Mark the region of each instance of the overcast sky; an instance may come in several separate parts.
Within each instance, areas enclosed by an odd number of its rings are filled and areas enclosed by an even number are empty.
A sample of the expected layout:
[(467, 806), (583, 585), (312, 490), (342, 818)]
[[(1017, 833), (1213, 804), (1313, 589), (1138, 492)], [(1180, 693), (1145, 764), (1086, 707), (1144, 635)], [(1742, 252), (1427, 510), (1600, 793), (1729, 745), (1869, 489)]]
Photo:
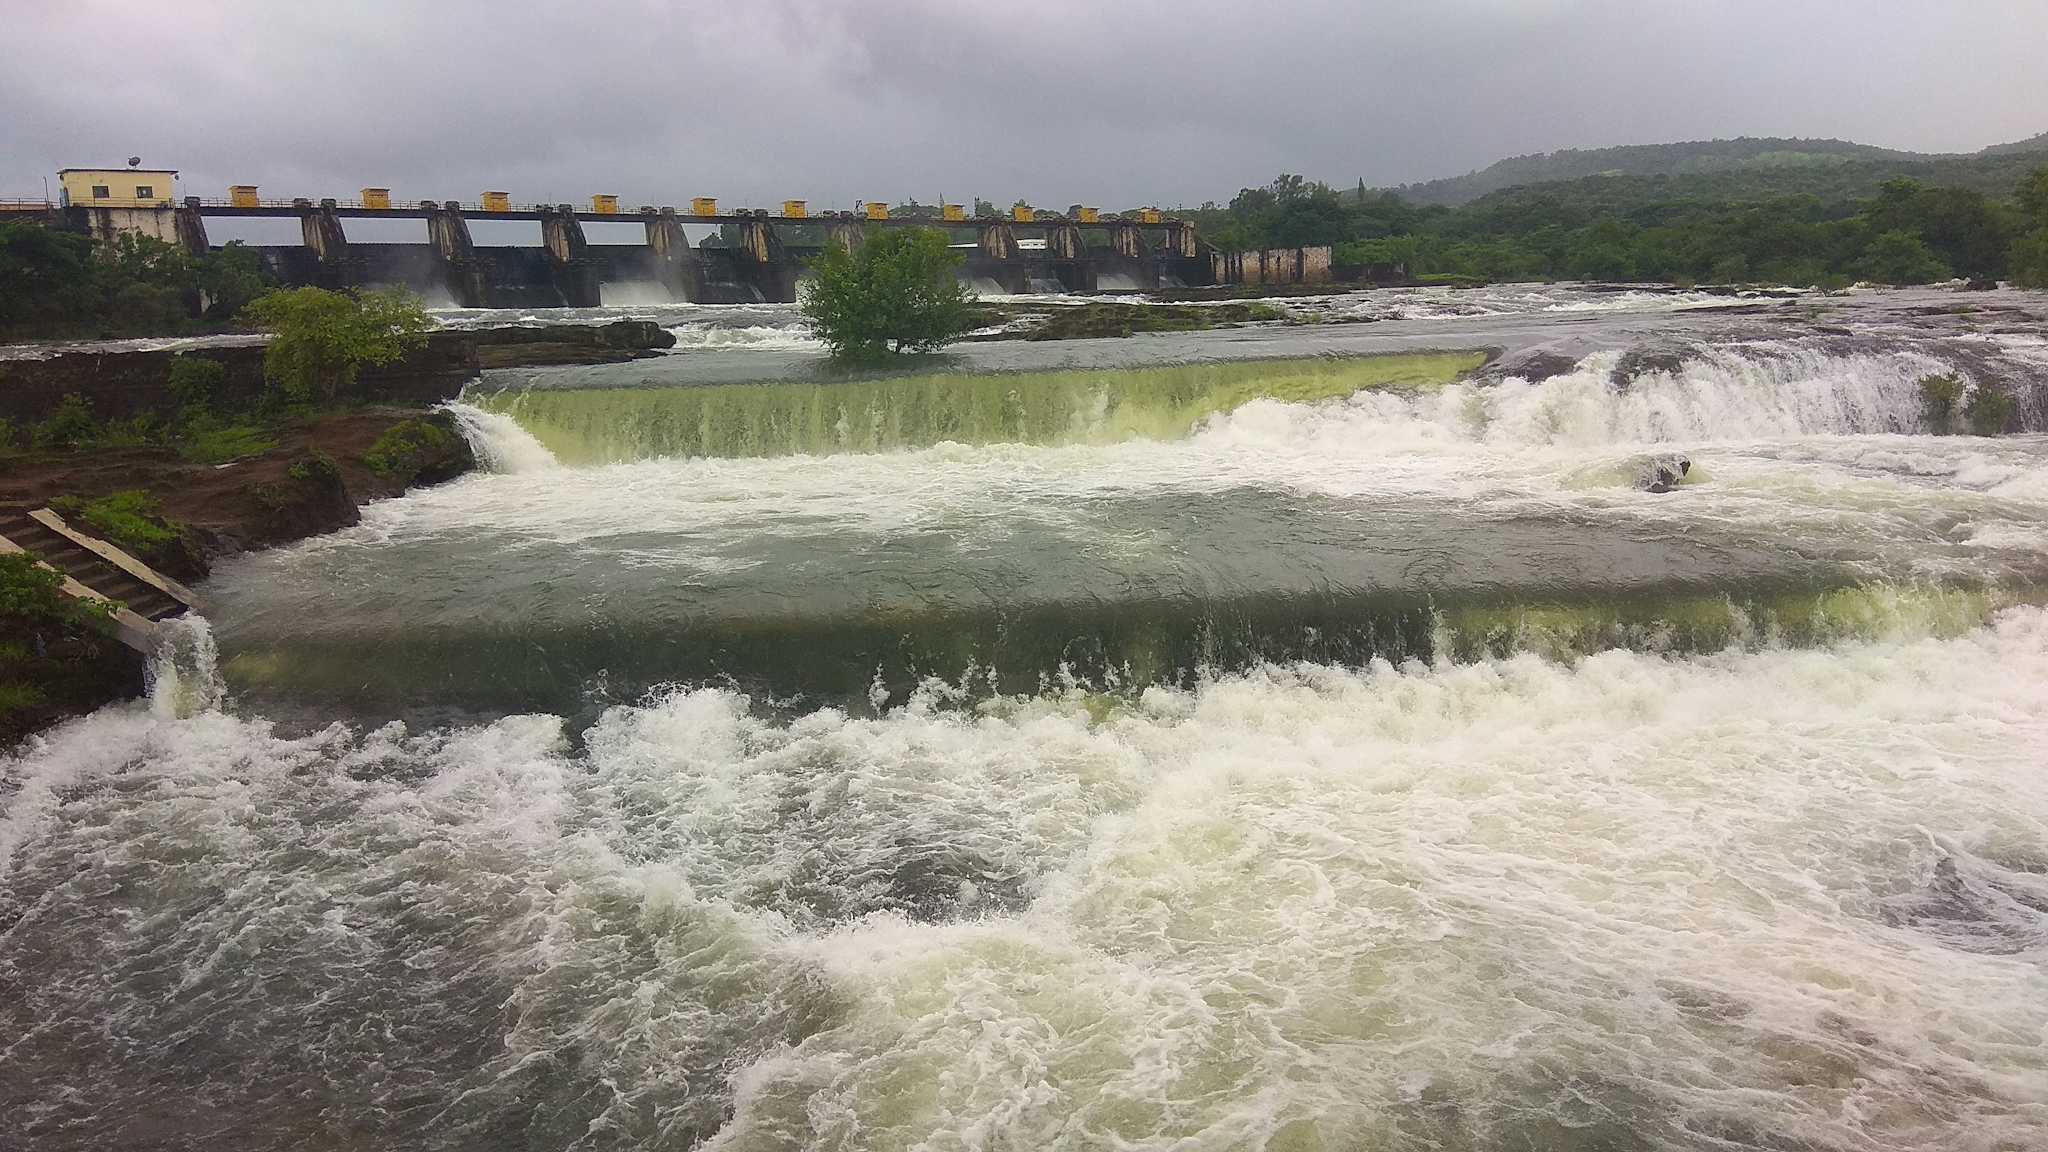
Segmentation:
[(866, 199), (1026, 199), (1043, 206), (1201, 203), (1290, 170), (1336, 183), (1388, 184), (1465, 172), (1506, 155), (1563, 148), (1746, 135), (1830, 136), (1913, 150), (1964, 151), (2048, 131), (2048, 0), (1011, 0), (998, 4), (951, 0), (728, 0), (705, 4), (636, 0), (371, 0), (139, 3), (128, 0), (7, 1), (0, 23), (0, 197), (37, 195), (56, 168), (117, 163), (129, 155), (182, 171), (179, 194), (222, 195), (228, 183), (258, 183), (266, 196), (350, 196), (363, 185), (390, 185), (400, 199), (472, 199), (485, 187), (548, 203), (617, 192), (628, 207), (712, 194), (737, 207), (804, 197), (827, 209)]

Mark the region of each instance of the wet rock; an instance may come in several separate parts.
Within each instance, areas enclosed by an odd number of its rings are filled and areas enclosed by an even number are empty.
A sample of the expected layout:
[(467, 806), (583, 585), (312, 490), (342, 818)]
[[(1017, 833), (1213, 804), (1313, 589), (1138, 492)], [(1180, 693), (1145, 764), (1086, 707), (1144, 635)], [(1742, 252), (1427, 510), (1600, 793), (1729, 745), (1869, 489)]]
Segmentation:
[(1633, 348), (1623, 356), (1612, 371), (1610, 379), (1615, 390), (1625, 392), (1638, 377), (1651, 372), (1661, 372), (1675, 375), (1681, 370), (1689, 351), (1684, 348)]
[(1519, 378), (1533, 384), (1571, 373), (1578, 368), (1579, 358), (1544, 350), (1537, 350), (1498, 361), (1487, 369), (1486, 376), (1496, 381), (1512, 377)]
[(444, 411), (437, 411), (396, 425), (381, 436), (364, 455), (364, 462), (380, 479), (398, 492), (415, 486), (441, 483), (471, 471), (477, 466), (474, 452), (451, 415)]
[(676, 343), (674, 334), (651, 320), (621, 320), (603, 325), (577, 324), (492, 328), (469, 333), (475, 343), (477, 360), (483, 368), (525, 367), (618, 362), (656, 355)]
[[(225, 376), (212, 391), (211, 402), (218, 412), (247, 412), (257, 409), (273, 391), (264, 374), (265, 349), (256, 336), (230, 336), (217, 339), (248, 341), (182, 350), (82, 347), (41, 358), (0, 361), (0, 418), (27, 426), (48, 419), (65, 397), (74, 393), (84, 397), (99, 421), (125, 420), (147, 412), (168, 420), (176, 416), (182, 404), (168, 387), (169, 367), (181, 356), (218, 363)], [(353, 383), (338, 398), (354, 402), (431, 405), (456, 398), (480, 367), (475, 333), (443, 330), (430, 333), (424, 343), (388, 365), (365, 365)]]
[(330, 532), (357, 524), (361, 520), (358, 508), (335, 461), (321, 453), (311, 453), (290, 464), (281, 480), (253, 485), (248, 495), (262, 513), (255, 521), (256, 543), (266, 544), (289, 541)]
[[(140, 695), (145, 689), (144, 658), (115, 639), (111, 632), (75, 622), (0, 613), (0, 641), (15, 646), (15, 654), (0, 664), (1, 680), (13, 690), (0, 705), (0, 749), (12, 749), (25, 737), (68, 717), (83, 715), (115, 701)], [(4, 932), (6, 918), (0, 915), (0, 932)]]
[(1651, 493), (1668, 493), (1683, 483), (1690, 470), (1691, 464), (1689, 458), (1682, 454), (1668, 453), (1645, 457), (1635, 462), (1635, 476), (1633, 486), (1639, 490)]

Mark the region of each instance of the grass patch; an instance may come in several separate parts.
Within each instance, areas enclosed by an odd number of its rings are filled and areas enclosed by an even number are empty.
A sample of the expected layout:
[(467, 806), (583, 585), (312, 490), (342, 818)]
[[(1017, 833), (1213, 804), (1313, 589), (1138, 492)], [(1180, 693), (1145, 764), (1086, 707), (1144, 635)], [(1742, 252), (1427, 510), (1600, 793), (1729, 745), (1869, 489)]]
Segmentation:
[(45, 703), (47, 698), (42, 689), (33, 684), (12, 680), (0, 681), (0, 715), (19, 712), (38, 707)]
[(221, 426), (195, 421), (176, 444), (180, 457), (191, 462), (213, 465), (263, 453), (276, 447), (278, 442), (268, 429), (257, 425), (241, 424)]
[(163, 518), (158, 501), (146, 491), (130, 489), (114, 492), (90, 502), (82, 502), (75, 498), (62, 498), (52, 502), (53, 509), (92, 528), (100, 535), (133, 552), (148, 552), (180, 540), (180, 531)]

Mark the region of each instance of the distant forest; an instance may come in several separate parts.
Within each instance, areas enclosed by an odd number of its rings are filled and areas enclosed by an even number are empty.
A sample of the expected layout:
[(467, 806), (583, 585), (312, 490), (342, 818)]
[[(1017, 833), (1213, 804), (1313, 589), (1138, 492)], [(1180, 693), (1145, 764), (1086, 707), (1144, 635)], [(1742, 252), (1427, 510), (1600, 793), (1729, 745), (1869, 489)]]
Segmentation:
[(1496, 280), (1567, 279), (1827, 285), (1863, 280), (1907, 285), (1962, 277), (2048, 287), (2048, 134), (1966, 156), (1927, 156), (1829, 140), (1751, 139), (1562, 152), (1508, 159), (1472, 175), (1391, 189), (1338, 189), (1291, 174), (1240, 192), (1228, 205), (1185, 210), (1212, 243), (1229, 251), (1331, 244), (1338, 264), (1378, 266), (1416, 277), (1466, 277)]
[(1665, 177), (1660, 189), (1682, 187), (1687, 194), (1714, 198), (1751, 200), (1800, 195), (1837, 199), (1873, 196), (1886, 180), (1905, 176), (1929, 185), (1970, 188), (1993, 195), (2007, 194), (2031, 167), (2048, 160), (2048, 133), (2024, 141), (1991, 147), (1974, 154), (1927, 154), (1893, 150), (1834, 139), (1748, 138), (1563, 151), (1512, 157), (1470, 174), (1391, 188), (1412, 203), (1457, 206), (1509, 188), (1598, 177)]

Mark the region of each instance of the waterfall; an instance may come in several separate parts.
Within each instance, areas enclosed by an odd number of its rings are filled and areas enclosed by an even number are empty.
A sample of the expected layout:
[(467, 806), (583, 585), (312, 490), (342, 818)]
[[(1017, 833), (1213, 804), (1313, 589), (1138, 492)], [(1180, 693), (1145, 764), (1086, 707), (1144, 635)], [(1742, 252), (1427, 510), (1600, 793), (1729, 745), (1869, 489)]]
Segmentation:
[(510, 416), (458, 400), (443, 406), (453, 416), (479, 461), (487, 471), (497, 473), (519, 473), (546, 470), (557, 466), (556, 460), (546, 447)]
[(146, 668), (147, 695), (153, 712), (162, 718), (181, 719), (219, 708), (225, 696), (225, 686), (218, 667), (218, 649), (209, 623), (204, 616), (190, 612), (164, 620), (158, 624), (158, 645)]
[(748, 457), (890, 451), (949, 442), (1059, 444), (1181, 438), (1206, 418), (1259, 398), (1312, 403), (1377, 388), (1411, 391), (1437, 388), (1483, 361), (1479, 353), (1434, 353), (1335, 359), (1193, 364), (1141, 369), (991, 374), (933, 374), (827, 382), (769, 383), (664, 388), (542, 389), (470, 396), (477, 418), (494, 417), (502, 428), (520, 427), (564, 463), (596, 463), (667, 456)]
[[(1847, 351), (1796, 340), (1695, 348), (1673, 363), (1627, 376), (1618, 350), (1588, 355), (1571, 372), (1534, 382), (1510, 375), (1496, 383), (1459, 379), (1480, 362), (1478, 352), (1169, 365), (1142, 369), (918, 375), (819, 382), (784, 382), (657, 388), (537, 388), (467, 396), (468, 404), (452, 408), (496, 471), (665, 457), (750, 457), (899, 451), (943, 443), (1047, 445), (1181, 439), (1208, 426), (1226, 430), (1253, 401), (1271, 401), (1243, 414), (1245, 428), (1289, 424), (1292, 436), (1342, 436), (1348, 446), (1593, 446), (1767, 439), (1791, 436), (1930, 432), (1920, 381), (1929, 375), (1959, 372), (1974, 389), (1981, 374), (1938, 347)], [(2032, 375), (2003, 381), (2016, 390), (2023, 424), (2040, 423)], [(1995, 375), (2011, 375), (2017, 362), (2002, 362)]]

